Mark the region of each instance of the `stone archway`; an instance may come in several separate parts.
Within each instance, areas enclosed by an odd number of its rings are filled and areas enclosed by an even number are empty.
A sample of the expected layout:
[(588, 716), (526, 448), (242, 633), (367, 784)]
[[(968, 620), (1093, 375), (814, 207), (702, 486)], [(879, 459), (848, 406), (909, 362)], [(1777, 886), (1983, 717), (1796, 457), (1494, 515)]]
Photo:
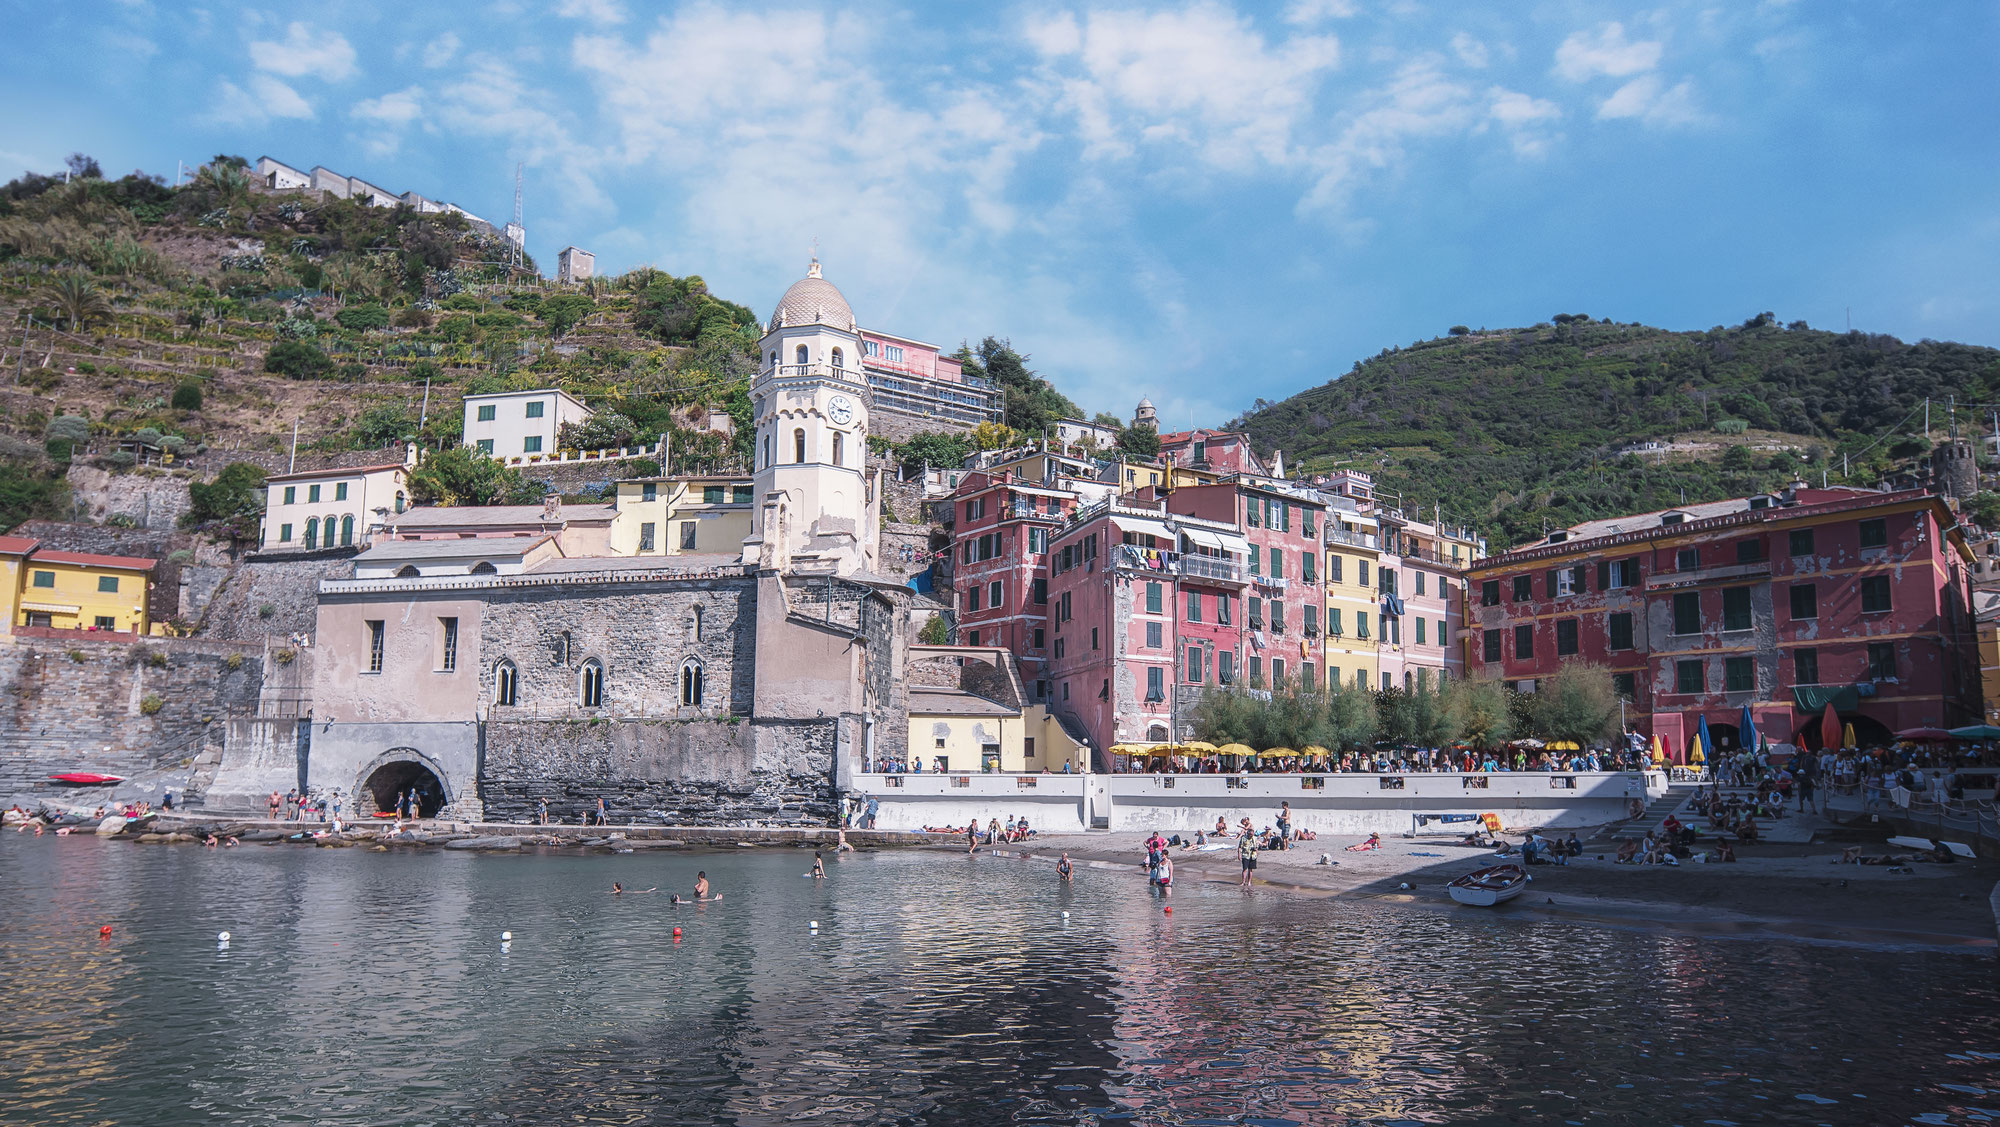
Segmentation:
[(441, 766), (429, 757), (411, 748), (395, 748), (377, 757), (358, 772), (353, 790), (353, 808), (356, 818), (369, 818), (379, 812), (394, 812), (400, 796), (413, 789), (417, 792), (420, 817), (434, 818), (453, 801), (447, 775)]

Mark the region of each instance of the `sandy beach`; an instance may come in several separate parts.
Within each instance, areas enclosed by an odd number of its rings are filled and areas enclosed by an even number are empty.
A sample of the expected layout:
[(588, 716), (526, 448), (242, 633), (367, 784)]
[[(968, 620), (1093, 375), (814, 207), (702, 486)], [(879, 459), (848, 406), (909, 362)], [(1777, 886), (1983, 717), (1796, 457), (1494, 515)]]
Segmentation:
[[(1518, 916), (1585, 919), (1613, 926), (1746, 936), (1785, 936), (1825, 941), (1963, 948), (1996, 946), (1996, 923), (1990, 902), (2000, 864), (1987, 861), (1913, 865), (1911, 874), (1890, 872), (1886, 866), (1838, 865), (1842, 845), (1821, 842), (1767, 843), (1741, 848), (1738, 863), (1651, 866), (1614, 863), (1615, 842), (1594, 842), (1568, 866), (1538, 865), (1529, 870), (1534, 882), (1522, 897), (1497, 909), (1464, 908), (1449, 900), (1443, 886), (1461, 874), (1505, 860), (1486, 848), (1386, 837), (1378, 851), (1346, 852), (1357, 838), (1323, 838), (1259, 855), (1256, 885), (1307, 895), (1374, 899), (1446, 911), (1496, 911)], [(1143, 879), (1144, 833), (1039, 836), (1028, 843), (982, 847), (980, 852), (1051, 864), (1066, 850), (1077, 864), (1128, 870), (1137, 886)], [(1215, 851), (1173, 850), (1176, 882), (1236, 882), (1241, 871), (1233, 845)], [(1319, 864), (1323, 854), (1338, 864)]]

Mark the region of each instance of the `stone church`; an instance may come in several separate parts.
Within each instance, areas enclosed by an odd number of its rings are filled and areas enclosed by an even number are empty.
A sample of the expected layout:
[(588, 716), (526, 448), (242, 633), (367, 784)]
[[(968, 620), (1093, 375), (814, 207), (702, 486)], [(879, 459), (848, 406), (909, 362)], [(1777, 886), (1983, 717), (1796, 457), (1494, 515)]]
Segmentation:
[(860, 331), (848, 303), (815, 262), (778, 302), (759, 347), (762, 362), (751, 388), (756, 422), (754, 518), (739, 555), (565, 556), (554, 543), (529, 552), (518, 535), (398, 545), (402, 567), (322, 583), (313, 647), (311, 714), (298, 733), (246, 732), (229, 751), (212, 795), (257, 795), (298, 786), (347, 797), (347, 811), (364, 817), (414, 790), (426, 814), (466, 820), (533, 821), (544, 802), (551, 817), (574, 824), (602, 799), (614, 822), (759, 825), (825, 824), (853, 772), (868, 758), (903, 756), (909, 723), (901, 671), (907, 656), (905, 586), (876, 573), (881, 481), (865, 463), (871, 398), (861, 367)]

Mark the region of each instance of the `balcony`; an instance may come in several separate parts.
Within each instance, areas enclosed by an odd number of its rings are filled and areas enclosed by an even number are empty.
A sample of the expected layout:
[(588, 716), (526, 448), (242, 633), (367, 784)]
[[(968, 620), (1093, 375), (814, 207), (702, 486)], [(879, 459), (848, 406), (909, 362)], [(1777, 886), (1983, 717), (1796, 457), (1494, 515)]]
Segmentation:
[(1244, 566), (1228, 558), (1191, 554), (1183, 554), (1178, 556), (1179, 570), (1184, 576), (1240, 585), (1245, 582)]
[(1678, 571), (1646, 576), (1645, 589), (1651, 591), (1685, 588), (1713, 583), (1734, 582), (1750, 579), (1769, 580), (1772, 566), (1768, 560), (1757, 561), (1704, 568), (1692, 571)]
[(1330, 544), (1340, 544), (1370, 549), (1376, 549), (1378, 545), (1378, 538), (1376, 534), (1338, 529), (1329, 524), (1326, 528), (1325, 535), (1326, 542)]
[(1040, 507), (1028, 502), (1017, 501), (1002, 508), (1000, 515), (1000, 519), (1026, 519), (1046, 521), (1053, 524), (1060, 524), (1064, 519), (1060, 512), (1051, 513)]

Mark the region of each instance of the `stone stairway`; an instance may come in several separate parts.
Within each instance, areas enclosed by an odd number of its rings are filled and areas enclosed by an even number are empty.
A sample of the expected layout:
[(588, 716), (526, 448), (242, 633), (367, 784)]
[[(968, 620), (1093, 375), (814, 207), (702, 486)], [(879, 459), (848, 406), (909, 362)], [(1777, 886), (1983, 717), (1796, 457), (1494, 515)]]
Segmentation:
[(1690, 782), (1670, 784), (1666, 792), (1651, 802), (1638, 816), (1602, 826), (1590, 840), (1614, 840), (1620, 837), (1640, 834), (1662, 822), (1668, 815), (1679, 810), (1704, 784)]

